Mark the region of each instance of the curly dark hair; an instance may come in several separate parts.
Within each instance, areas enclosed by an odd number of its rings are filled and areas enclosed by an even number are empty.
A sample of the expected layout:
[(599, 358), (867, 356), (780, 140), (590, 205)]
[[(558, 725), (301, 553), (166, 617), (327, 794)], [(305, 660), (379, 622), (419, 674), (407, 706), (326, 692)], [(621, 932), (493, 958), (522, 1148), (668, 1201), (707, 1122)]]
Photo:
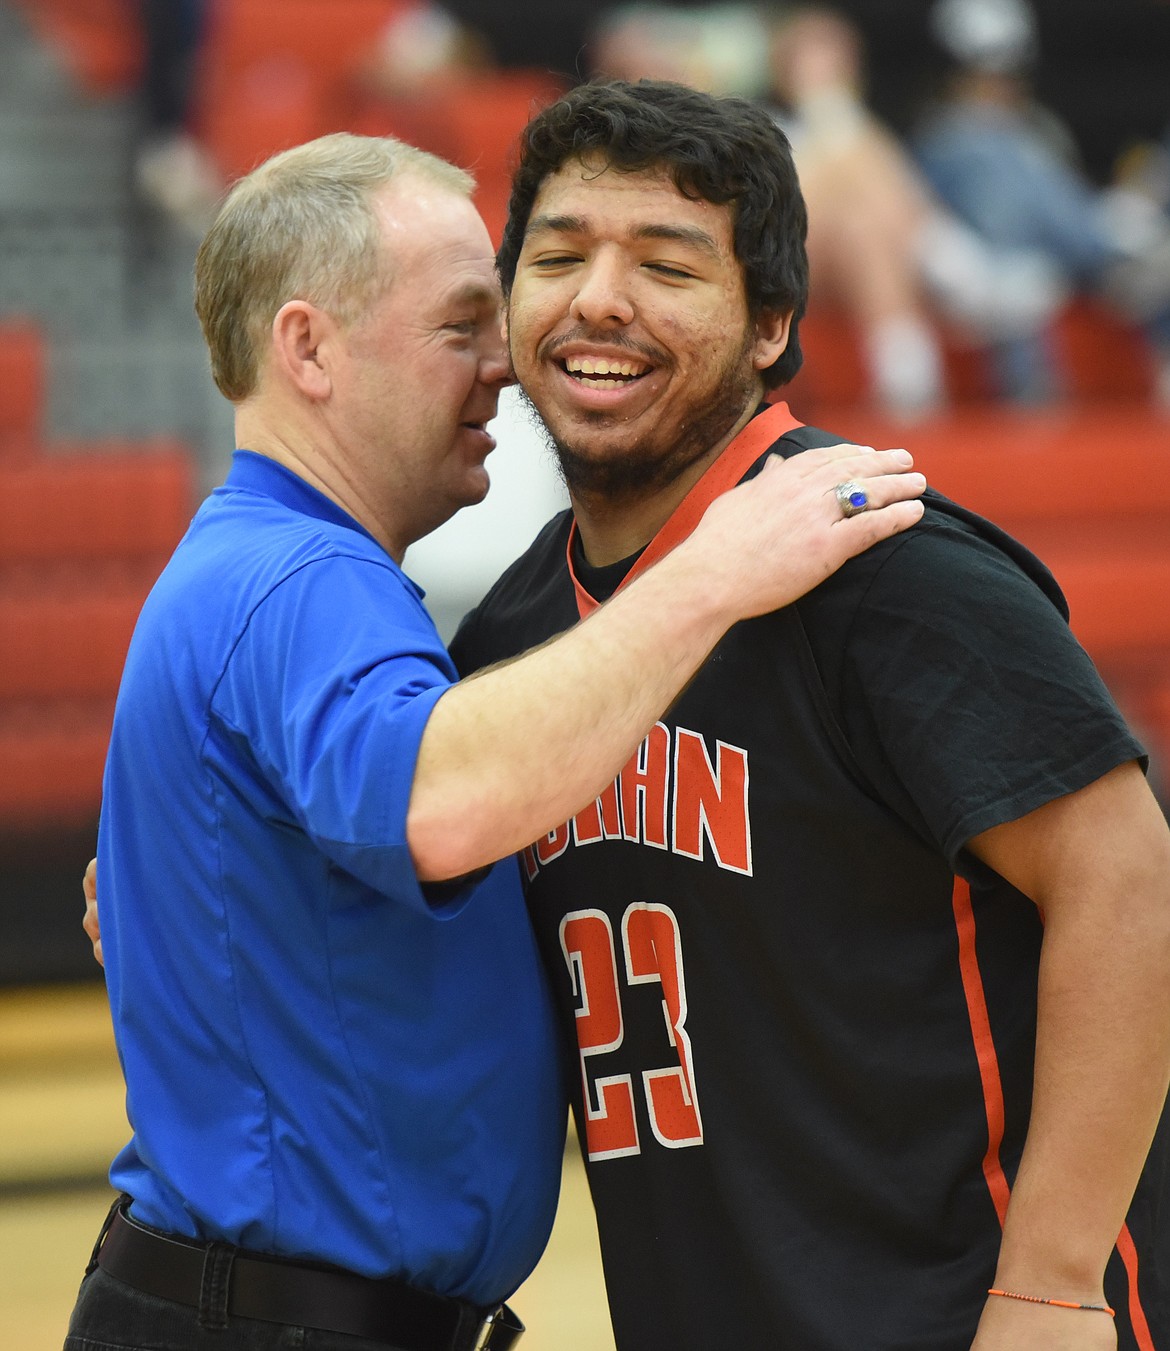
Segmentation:
[(763, 310), (793, 311), (787, 349), (762, 375), (768, 389), (793, 379), (803, 362), (797, 330), (808, 296), (807, 215), (787, 139), (765, 109), (741, 98), (717, 97), (671, 82), (643, 80), (635, 83), (605, 80), (580, 84), (534, 117), (523, 134), (497, 265), (505, 295), (510, 293), (533, 204), (544, 180), (569, 160), (595, 154), (617, 171), (668, 168), (681, 195), (732, 206), (734, 251), (743, 269), (749, 310), (754, 320)]

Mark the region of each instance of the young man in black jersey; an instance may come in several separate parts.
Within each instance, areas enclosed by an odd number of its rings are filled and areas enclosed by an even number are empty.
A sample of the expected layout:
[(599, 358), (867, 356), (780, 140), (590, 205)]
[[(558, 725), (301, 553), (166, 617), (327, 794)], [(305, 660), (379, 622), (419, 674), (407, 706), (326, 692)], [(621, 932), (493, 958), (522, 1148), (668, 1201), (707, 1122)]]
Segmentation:
[[(574, 1104), (597, 1212), (611, 1308), (620, 1351), (1165, 1351), (1170, 1345), (1169, 1138), (1162, 1116), (1170, 1064), (1170, 834), (1142, 775), (1142, 754), (1067, 625), (1063, 599), (1044, 566), (987, 522), (932, 494), (922, 523), (851, 562), (796, 604), (732, 628), (607, 792), (523, 853), (530, 911), (578, 1069)], [(464, 623), (452, 651), (466, 673), (562, 632), (686, 536), (708, 504), (776, 452), (787, 457), (834, 440), (764, 398), (796, 373), (807, 288), (804, 209), (785, 139), (762, 110), (666, 84), (582, 86), (536, 117), (526, 134), (499, 261), (514, 369), (553, 438), (573, 501)]]

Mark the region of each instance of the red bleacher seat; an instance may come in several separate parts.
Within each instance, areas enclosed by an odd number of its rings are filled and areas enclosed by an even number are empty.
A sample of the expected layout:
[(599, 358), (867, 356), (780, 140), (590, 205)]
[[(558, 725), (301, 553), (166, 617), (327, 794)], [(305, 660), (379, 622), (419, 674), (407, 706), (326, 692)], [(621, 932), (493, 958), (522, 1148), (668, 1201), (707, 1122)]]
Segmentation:
[(421, 93), (409, 99), (362, 96), (354, 100), (344, 123), (350, 130), (367, 135), (393, 135), (469, 170), (476, 179), (475, 203), (488, 226), (493, 243), (498, 246), (505, 221), (520, 133), (534, 114), (558, 96), (564, 86), (547, 72), (519, 69), (470, 75), (433, 91)]
[(44, 338), (39, 328), (31, 321), (8, 319), (0, 323), (0, 465), (9, 466), (15, 462), (30, 459), (40, 434), (43, 417), (46, 360)]
[(197, 128), (224, 177), (230, 181), (244, 174), (273, 153), (330, 131), (345, 129), (343, 92), (366, 52), (372, 47), (383, 27), (403, 5), (403, 0), (214, 0), (199, 67)]
[(537, 111), (553, 102), (563, 87), (545, 72), (517, 70), (496, 73), (463, 82), (447, 98), (446, 118), (455, 148), (450, 158), (474, 174), (477, 184), (475, 202), (488, 227), (494, 245), (498, 246), (503, 231), (521, 132)]
[(1155, 377), (1153, 354), (1150, 346), (1138, 329), (1123, 320), (1106, 305), (1088, 298), (1077, 298), (1064, 308), (1056, 323), (1055, 342), (1070, 399), (1076, 401), (1149, 402), (1153, 390)]
[(778, 394), (809, 421), (831, 421), (831, 411), (844, 407), (867, 407), (870, 400), (869, 385), (856, 326), (836, 309), (814, 305), (799, 324), (799, 334), (804, 362), (797, 377)]
[[(1062, 310), (1054, 324), (1054, 345), (1066, 390), (1065, 401), (1078, 406), (1100, 402), (1147, 405), (1151, 402), (1155, 376), (1152, 350), (1141, 332), (1098, 301), (1077, 297)], [(873, 399), (856, 324), (838, 308), (814, 302), (799, 329), (806, 362), (788, 392), (819, 420), (828, 420), (831, 410), (872, 406)], [(996, 403), (994, 385), (985, 353), (945, 325), (938, 329), (947, 399), (956, 409)]]
[(147, 590), (132, 586), (114, 590), (78, 585), (57, 588), (33, 587), (0, 587), (0, 633), (4, 634), (5, 659), (0, 665), (0, 702), (83, 698), (109, 696), (117, 689), (130, 638)]
[(1092, 528), (1112, 519), (1141, 520), (1145, 532), (1170, 530), (1170, 417), (1142, 406), (1103, 404), (1043, 412), (1028, 412), (989, 406), (963, 409), (907, 426), (871, 415), (846, 417), (848, 431), (866, 432), (867, 443), (898, 444), (908, 440), (933, 484), (945, 493), (1019, 532), (1026, 542), (1050, 537), (1057, 543), (1088, 543), (1088, 536), (1070, 540), (1068, 521), (1084, 519)]
[(0, 704), (0, 762), (5, 768), (0, 777), (0, 828), (7, 830), (42, 827), (47, 821), (59, 826), (92, 822), (101, 796), (101, 782), (113, 711), (113, 698), (82, 703), (13, 707)]
[(143, 600), (187, 526), (194, 507), (194, 475), (190, 456), (179, 443), (166, 438), (144, 443), (83, 443), (74, 447), (56, 446), (53, 454), (29, 454), (25, 462), (6, 465), (0, 503), (0, 765), (0, 827), (17, 829), (54, 823), (91, 821), (98, 811), (101, 775), (113, 706), (126, 649)]
[(78, 453), (57, 453), (7, 468), (0, 500), (0, 564), (67, 559), (157, 557), (161, 566), (186, 528), (193, 508), (194, 478), (191, 458), (179, 441), (158, 437), (129, 448), (126, 443), (92, 442), (72, 448)]
[(16, 0), (37, 34), (55, 51), (78, 84), (87, 92), (100, 95), (121, 92), (136, 85), (140, 77), (143, 54), (142, 36), (135, 12), (135, 0)]

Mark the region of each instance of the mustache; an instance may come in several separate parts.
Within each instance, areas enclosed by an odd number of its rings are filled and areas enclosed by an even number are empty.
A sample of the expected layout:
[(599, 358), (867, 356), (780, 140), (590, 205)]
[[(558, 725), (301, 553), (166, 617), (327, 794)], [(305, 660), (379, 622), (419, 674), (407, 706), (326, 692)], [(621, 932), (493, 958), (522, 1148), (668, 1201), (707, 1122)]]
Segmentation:
[(634, 340), (622, 333), (594, 330), (584, 325), (578, 325), (573, 329), (548, 338), (538, 346), (537, 355), (540, 360), (556, 360), (563, 349), (574, 344), (594, 344), (600, 347), (620, 350), (640, 357), (652, 365), (663, 366), (670, 364), (668, 354), (652, 344)]

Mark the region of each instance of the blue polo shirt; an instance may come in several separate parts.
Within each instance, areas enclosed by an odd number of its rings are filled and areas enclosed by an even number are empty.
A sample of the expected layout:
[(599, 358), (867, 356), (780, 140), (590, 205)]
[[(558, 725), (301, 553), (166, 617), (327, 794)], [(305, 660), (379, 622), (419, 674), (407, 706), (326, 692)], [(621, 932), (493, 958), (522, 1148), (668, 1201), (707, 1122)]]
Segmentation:
[(566, 1117), (549, 1004), (512, 859), (465, 887), (421, 888), (407, 848), (405, 820), (419, 742), (431, 709), (457, 675), (414, 586), (371, 536), (335, 504), (271, 459), (237, 450), (228, 481), (208, 498), (144, 606), (126, 661), (107, 762), (98, 853), (106, 971), (133, 1137), (112, 1165), (111, 1182), (134, 1197), (133, 1214), (162, 1230), (409, 1281), (486, 1305), (511, 1293), (540, 1257), (554, 1216)]

